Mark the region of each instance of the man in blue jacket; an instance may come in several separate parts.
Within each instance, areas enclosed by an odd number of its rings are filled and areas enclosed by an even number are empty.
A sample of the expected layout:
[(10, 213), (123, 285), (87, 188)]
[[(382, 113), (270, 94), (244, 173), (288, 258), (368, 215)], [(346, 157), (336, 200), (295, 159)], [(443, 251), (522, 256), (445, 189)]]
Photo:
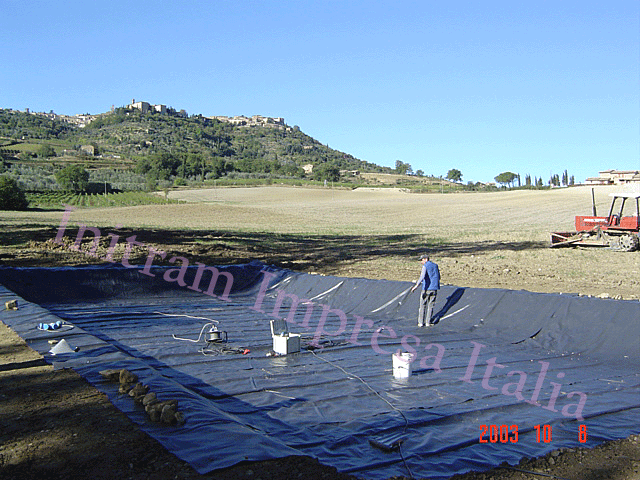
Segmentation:
[(418, 327), (424, 327), (433, 325), (432, 320), (433, 307), (435, 303), (437, 292), (440, 288), (440, 272), (437, 264), (431, 261), (429, 255), (426, 254), (421, 256), (422, 269), (420, 277), (416, 283), (411, 289), (411, 294), (418, 286), (422, 285), (422, 291), (418, 316)]

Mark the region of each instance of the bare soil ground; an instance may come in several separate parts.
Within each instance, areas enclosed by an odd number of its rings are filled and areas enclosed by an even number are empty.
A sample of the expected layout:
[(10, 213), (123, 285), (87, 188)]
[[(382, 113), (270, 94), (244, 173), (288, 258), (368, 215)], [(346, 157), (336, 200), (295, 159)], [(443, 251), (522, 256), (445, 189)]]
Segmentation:
[[(420, 195), (393, 190), (359, 189), (355, 191), (271, 187), (174, 191), (170, 196), (190, 203), (120, 208), (74, 210), (64, 234), (65, 245), (53, 243), (64, 211), (3, 212), (0, 222), (0, 264), (15, 266), (52, 266), (98, 263), (105, 254), (113, 233), (123, 239), (135, 235), (139, 245), (130, 256), (130, 263), (144, 263), (150, 247), (167, 253), (165, 260), (177, 255), (210, 265), (240, 263), (255, 259), (300, 271), (334, 275), (413, 281), (419, 272), (418, 254), (429, 250), (440, 266), (444, 283), (460, 286), (520, 289), (539, 292), (565, 292), (637, 301), (640, 297), (640, 253), (624, 253), (603, 249), (548, 249), (548, 232), (572, 230), (573, 215), (591, 213), (591, 190), (586, 188), (470, 194)], [(216, 479), (350, 478), (305, 456), (243, 465), (208, 475), (200, 475), (144, 434), (81, 377), (70, 371), (55, 371), (9, 329), (0, 323), (0, 478), (48, 478)], [(589, 480), (640, 480), (640, 435), (635, 435), (597, 448), (557, 451), (542, 459), (526, 459), (517, 466), (454, 477), (458, 480), (484, 479), (511, 480), (554, 478)], [(93, 237), (88, 232), (79, 252), (73, 250), (80, 223), (99, 230), (101, 236), (96, 257), (88, 255)], [(610, 188), (597, 188), (596, 203), (600, 214), (608, 212)], [(114, 261), (121, 261), (125, 243), (122, 239), (114, 254)], [(154, 264), (164, 263), (156, 256)]]

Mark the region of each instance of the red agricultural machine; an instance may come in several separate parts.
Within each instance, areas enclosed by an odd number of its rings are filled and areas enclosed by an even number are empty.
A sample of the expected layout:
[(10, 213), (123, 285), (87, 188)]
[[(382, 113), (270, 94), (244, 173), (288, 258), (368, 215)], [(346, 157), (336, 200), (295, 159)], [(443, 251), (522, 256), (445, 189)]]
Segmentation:
[[(608, 246), (615, 250), (628, 251), (638, 250), (640, 243), (639, 229), (640, 225), (640, 192), (633, 192), (611, 193), (612, 201), (609, 213), (606, 217), (597, 216), (595, 202), (592, 189), (593, 211), (593, 216), (575, 216), (575, 222), (576, 232), (551, 232), (551, 247), (578, 246)], [(629, 207), (634, 208), (635, 212), (631, 215), (623, 216), (625, 204)]]

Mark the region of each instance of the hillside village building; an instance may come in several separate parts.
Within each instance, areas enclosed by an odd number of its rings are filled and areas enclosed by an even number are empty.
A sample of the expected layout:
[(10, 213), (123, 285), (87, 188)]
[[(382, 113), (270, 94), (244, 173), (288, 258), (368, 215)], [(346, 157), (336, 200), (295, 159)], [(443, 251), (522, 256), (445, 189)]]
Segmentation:
[(586, 179), (585, 183), (588, 185), (619, 185), (632, 183), (636, 183), (640, 184), (640, 170), (606, 170), (604, 171), (600, 171), (598, 177), (591, 177)]
[(151, 105), (147, 102), (141, 101), (136, 103), (134, 98), (131, 103), (130, 106), (133, 110), (134, 109), (140, 110), (143, 114), (151, 111)]
[(268, 126), (280, 128), (285, 128), (286, 125), (283, 117), (267, 117), (256, 115), (249, 117), (242, 115), (233, 117), (223, 116), (216, 116), (208, 117), (209, 119), (213, 119), (224, 122), (230, 123), (237, 126)]
[[(48, 112), (32, 112), (29, 108), (25, 108), (25, 113), (33, 115), (43, 116), (50, 120), (54, 120), (63, 121), (77, 126), (81, 128), (85, 127), (87, 125), (92, 121), (100, 116), (100, 114), (96, 115), (84, 114), (79, 114), (72, 116), (57, 114), (52, 111)], [(8, 109), (9, 113), (14, 111), (12, 109)]]
[(141, 101), (137, 102), (133, 98), (131, 104), (126, 107), (131, 110), (135, 109), (139, 110), (143, 113), (156, 112), (161, 114), (165, 114), (174, 115), (185, 118), (188, 116), (186, 111), (184, 109), (179, 111), (179, 112), (174, 109), (163, 104), (151, 104), (147, 102)]
[[(250, 117), (242, 115), (233, 117), (225, 116), (212, 116), (207, 118), (229, 123), (236, 126), (265, 126), (282, 129), (291, 130), (286, 124), (284, 118), (280, 117), (267, 117), (259, 115), (254, 115)], [(187, 118), (189, 114), (183, 109), (178, 111), (163, 104), (152, 104), (148, 102), (132, 99), (130, 104), (124, 107), (127, 111), (139, 110), (142, 114), (151, 113), (157, 113)], [(103, 114), (92, 115), (88, 114), (81, 114), (73, 116), (62, 115), (56, 114), (52, 111), (48, 113), (41, 112), (39, 113), (32, 112), (27, 108), (25, 112), (44, 116), (52, 120), (61, 120), (75, 125), (79, 127), (84, 127)], [(112, 105), (110, 113), (114, 113), (115, 109)], [(304, 147), (309, 149), (313, 147)]]
[(95, 147), (92, 145), (83, 145), (80, 147), (80, 151), (85, 154), (87, 155), (94, 156), (95, 154)]

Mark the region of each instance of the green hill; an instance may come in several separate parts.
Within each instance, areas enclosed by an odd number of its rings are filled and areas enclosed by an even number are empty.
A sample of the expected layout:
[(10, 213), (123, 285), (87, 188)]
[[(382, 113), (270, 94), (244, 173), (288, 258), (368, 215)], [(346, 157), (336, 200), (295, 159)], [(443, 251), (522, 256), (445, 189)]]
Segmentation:
[[(166, 180), (172, 177), (188, 178), (198, 175), (217, 179), (232, 172), (290, 177), (305, 177), (303, 166), (311, 164), (316, 172), (340, 170), (375, 172), (392, 172), (390, 168), (381, 167), (358, 159), (349, 154), (332, 149), (294, 127), (282, 124), (238, 125), (198, 115), (187, 118), (163, 113), (143, 113), (138, 110), (123, 107), (109, 113), (91, 116), (91, 121), (83, 128), (53, 114), (37, 114), (0, 109), (0, 154), (6, 162), (37, 164), (77, 162), (85, 163), (89, 169), (104, 168), (130, 168), (138, 173)], [(51, 147), (45, 153), (43, 145)]]
[[(65, 166), (80, 164), (90, 173), (88, 193), (94, 192), (166, 189), (173, 186), (224, 185), (250, 185), (276, 182), (295, 185), (331, 182), (351, 187), (359, 185), (398, 186), (417, 192), (442, 191), (444, 185), (450, 190), (459, 190), (461, 185), (422, 175), (398, 175), (394, 169), (360, 160), (347, 153), (333, 149), (304, 133), (296, 126), (288, 126), (282, 118), (252, 117), (204, 117), (164, 108), (157, 112), (153, 107), (144, 112), (133, 103), (108, 113), (68, 116), (52, 113), (32, 113), (0, 108), (0, 174), (4, 173), (15, 179), (22, 189), (32, 192), (43, 192), (62, 189), (54, 175)], [(404, 172), (410, 170), (410, 165), (395, 161)]]

